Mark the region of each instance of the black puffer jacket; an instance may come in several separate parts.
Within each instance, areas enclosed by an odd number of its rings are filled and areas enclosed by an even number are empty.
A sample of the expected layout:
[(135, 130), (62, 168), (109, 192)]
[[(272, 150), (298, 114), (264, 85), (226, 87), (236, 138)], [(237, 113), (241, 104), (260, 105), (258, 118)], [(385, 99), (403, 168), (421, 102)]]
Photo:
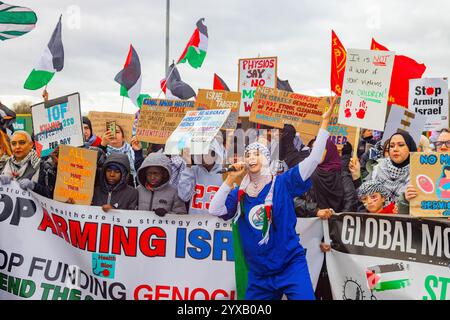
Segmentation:
[[(136, 210), (138, 201), (138, 194), (137, 190), (127, 184), (127, 181), (130, 170), (130, 166), (128, 158), (126, 154), (112, 153), (106, 160), (104, 164), (99, 178), (100, 184), (95, 188), (92, 205), (97, 206), (101, 206), (108, 203), (117, 209)], [(121, 172), (121, 179), (119, 183), (113, 187), (108, 184), (105, 177), (107, 167), (112, 164), (113, 164), (120, 168)]]

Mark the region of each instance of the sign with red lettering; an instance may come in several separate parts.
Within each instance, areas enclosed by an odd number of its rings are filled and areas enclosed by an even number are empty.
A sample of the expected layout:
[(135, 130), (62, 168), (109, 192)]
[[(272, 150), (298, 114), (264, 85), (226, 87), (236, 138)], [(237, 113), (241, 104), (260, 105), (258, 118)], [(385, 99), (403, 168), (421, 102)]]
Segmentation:
[(251, 106), (257, 87), (277, 88), (277, 57), (262, 57), (260, 58), (253, 58), (239, 59), (238, 80), (238, 91), (241, 92), (241, 100), (239, 116), (244, 117), (250, 116)]

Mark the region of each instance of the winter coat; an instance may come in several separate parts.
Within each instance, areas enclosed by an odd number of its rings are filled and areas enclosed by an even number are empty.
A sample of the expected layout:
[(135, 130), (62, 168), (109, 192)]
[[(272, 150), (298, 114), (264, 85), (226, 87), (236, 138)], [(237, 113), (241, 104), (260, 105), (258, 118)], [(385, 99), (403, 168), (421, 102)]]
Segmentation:
[[(137, 173), (137, 177), (139, 185), (137, 189), (139, 194), (139, 201), (138, 206), (139, 210), (144, 210), (153, 211), (156, 209), (163, 209), (167, 211), (167, 213), (186, 214), (187, 212), (185, 203), (179, 198), (177, 188), (170, 184), (170, 180), (172, 175), (172, 171), (170, 165), (170, 159), (162, 153), (151, 153), (143, 162)], [(168, 179), (162, 183), (163, 184), (151, 190), (146, 187), (147, 182), (146, 179), (146, 169), (152, 166), (160, 167), (168, 172)]]

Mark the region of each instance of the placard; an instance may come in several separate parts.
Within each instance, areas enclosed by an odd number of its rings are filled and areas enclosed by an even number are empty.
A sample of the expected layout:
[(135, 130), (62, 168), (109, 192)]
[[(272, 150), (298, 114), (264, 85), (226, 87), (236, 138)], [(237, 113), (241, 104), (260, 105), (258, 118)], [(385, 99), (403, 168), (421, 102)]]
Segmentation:
[(75, 204), (91, 205), (94, 188), (97, 164), (97, 151), (63, 145), (61, 145), (59, 149), (57, 177), (54, 194), (54, 199), (58, 201), (65, 202), (70, 198), (74, 200)]
[(134, 114), (119, 113), (113, 112), (104, 112), (90, 111), (88, 115), (89, 120), (91, 121), (93, 134), (101, 138), (106, 131), (106, 123), (111, 121), (115, 121), (117, 125), (118, 125), (123, 129), (125, 137), (124, 137), (127, 142), (130, 142), (132, 135), (132, 130), (134, 118)]
[(166, 144), (165, 151), (166, 154), (181, 154), (182, 150), (188, 148), (191, 155), (198, 154), (207, 154), (212, 141), (228, 117), (231, 110), (229, 109), (216, 109), (214, 110), (202, 110), (188, 111), (176, 129), (171, 135)]
[(215, 90), (199, 89), (194, 106), (199, 110), (205, 109), (206, 110), (217, 109), (221, 109), (226, 108), (231, 109), (230, 114), (228, 118), (223, 125), (222, 129), (236, 129), (239, 114), (239, 110), (241, 98), (241, 93), (221, 90)]
[(34, 105), (31, 107), (33, 127), (34, 137), (37, 151), (41, 158), (47, 156), (59, 145), (62, 144), (74, 146), (81, 146), (84, 144), (80, 108), (80, 96), (78, 92)]
[(260, 58), (253, 58), (239, 59), (238, 74), (238, 89), (241, 94), (241, 102), (239, 116), (244, 117), (250, 116), (251, 106), (257, 87), (264, 87), (277, 88), (277, 57), (262, 57)]
[(178, 126), (188, 110), (194, 110), (194, 101), (182, 100), (150, 99), (145, 99), (140, 111), (136, 133), (137, 138), (141, 141), (159, 144), (165, 144), (167, 140), (172, 133)]
[(417, 114), (426, 116), (425, 131), (437, 131), (448, 127), (449, 123), (448, 114), (449, 103), (448, 98), (448, 80), (445, 78), (423, 78), (419, 79), (409, 79), (409, 109)]
[(350, 49), (347, 51), (346, 66), (339, 115), (339, 123), (351, 126), (376, 130), (383, 131), (385, 124), (385, 118), (393, 64), (395, 53), (387, 51), (369, 50)]

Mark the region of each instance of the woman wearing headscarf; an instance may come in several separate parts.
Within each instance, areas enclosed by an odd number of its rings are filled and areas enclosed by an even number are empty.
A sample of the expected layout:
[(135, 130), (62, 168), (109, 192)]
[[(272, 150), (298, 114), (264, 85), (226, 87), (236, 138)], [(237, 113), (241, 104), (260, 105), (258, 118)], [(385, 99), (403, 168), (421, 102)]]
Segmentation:
[[(312, 185), (310, 178), (312, 174), (321, 160), (329, 134), (327, 130), (332, 107), (323, 115), (322, 123), (315, 146), (310, 156), (296, 166), (277, 176), (273, 176), (270, 172), (270, 152), (265, 146), (257, 142), (247, 146), (245, 154), (245, 163), (237, 163), (232, 166), (238, 171), (229, 173), (226, 179), (211, 202), (209, 213), (227, 220), (233, 218), (236, 224), (248, 270), (248, 283), (246, 288), (245, 299), (262, 299), (267, 300), (280, 299), (284, 293), (289, 299), (314, 299), (314, 292), (311, 281), (306, 260), (305, 251), (299, 242), (299, 238), (295, 230), (297, 220), (294, 207), (293, 198), (301, 195), (307, 191)], [(245, 175), (241, 185), (232, 190), (236, 182)]]
[(410, 152), (417, 152), (417, 147), (412, 137), (407, 132), (399, 132), (392, 135), (389, 140), (389, 157), (382, 159), (374, 169), (372, 174), (371, 179), (379, 182), (385, 186), (390, 192), (390, 198), (396, 202), (405, 191), (410, 179), (409, 169), (410, 161)]
[(12, 136), (10, 143), (11, 143), (12, 155), (7, 161), (0, 176), (0, 183), (5, 185), (10, 183), (13, 180), (19, 181), (23, 179), (31, 179), (34, 183), (38, 181), (39, 174), (40, 160), (36, 152), (33, 148), (33, 144), (31, 136), (25, 131), (15, 131)]

